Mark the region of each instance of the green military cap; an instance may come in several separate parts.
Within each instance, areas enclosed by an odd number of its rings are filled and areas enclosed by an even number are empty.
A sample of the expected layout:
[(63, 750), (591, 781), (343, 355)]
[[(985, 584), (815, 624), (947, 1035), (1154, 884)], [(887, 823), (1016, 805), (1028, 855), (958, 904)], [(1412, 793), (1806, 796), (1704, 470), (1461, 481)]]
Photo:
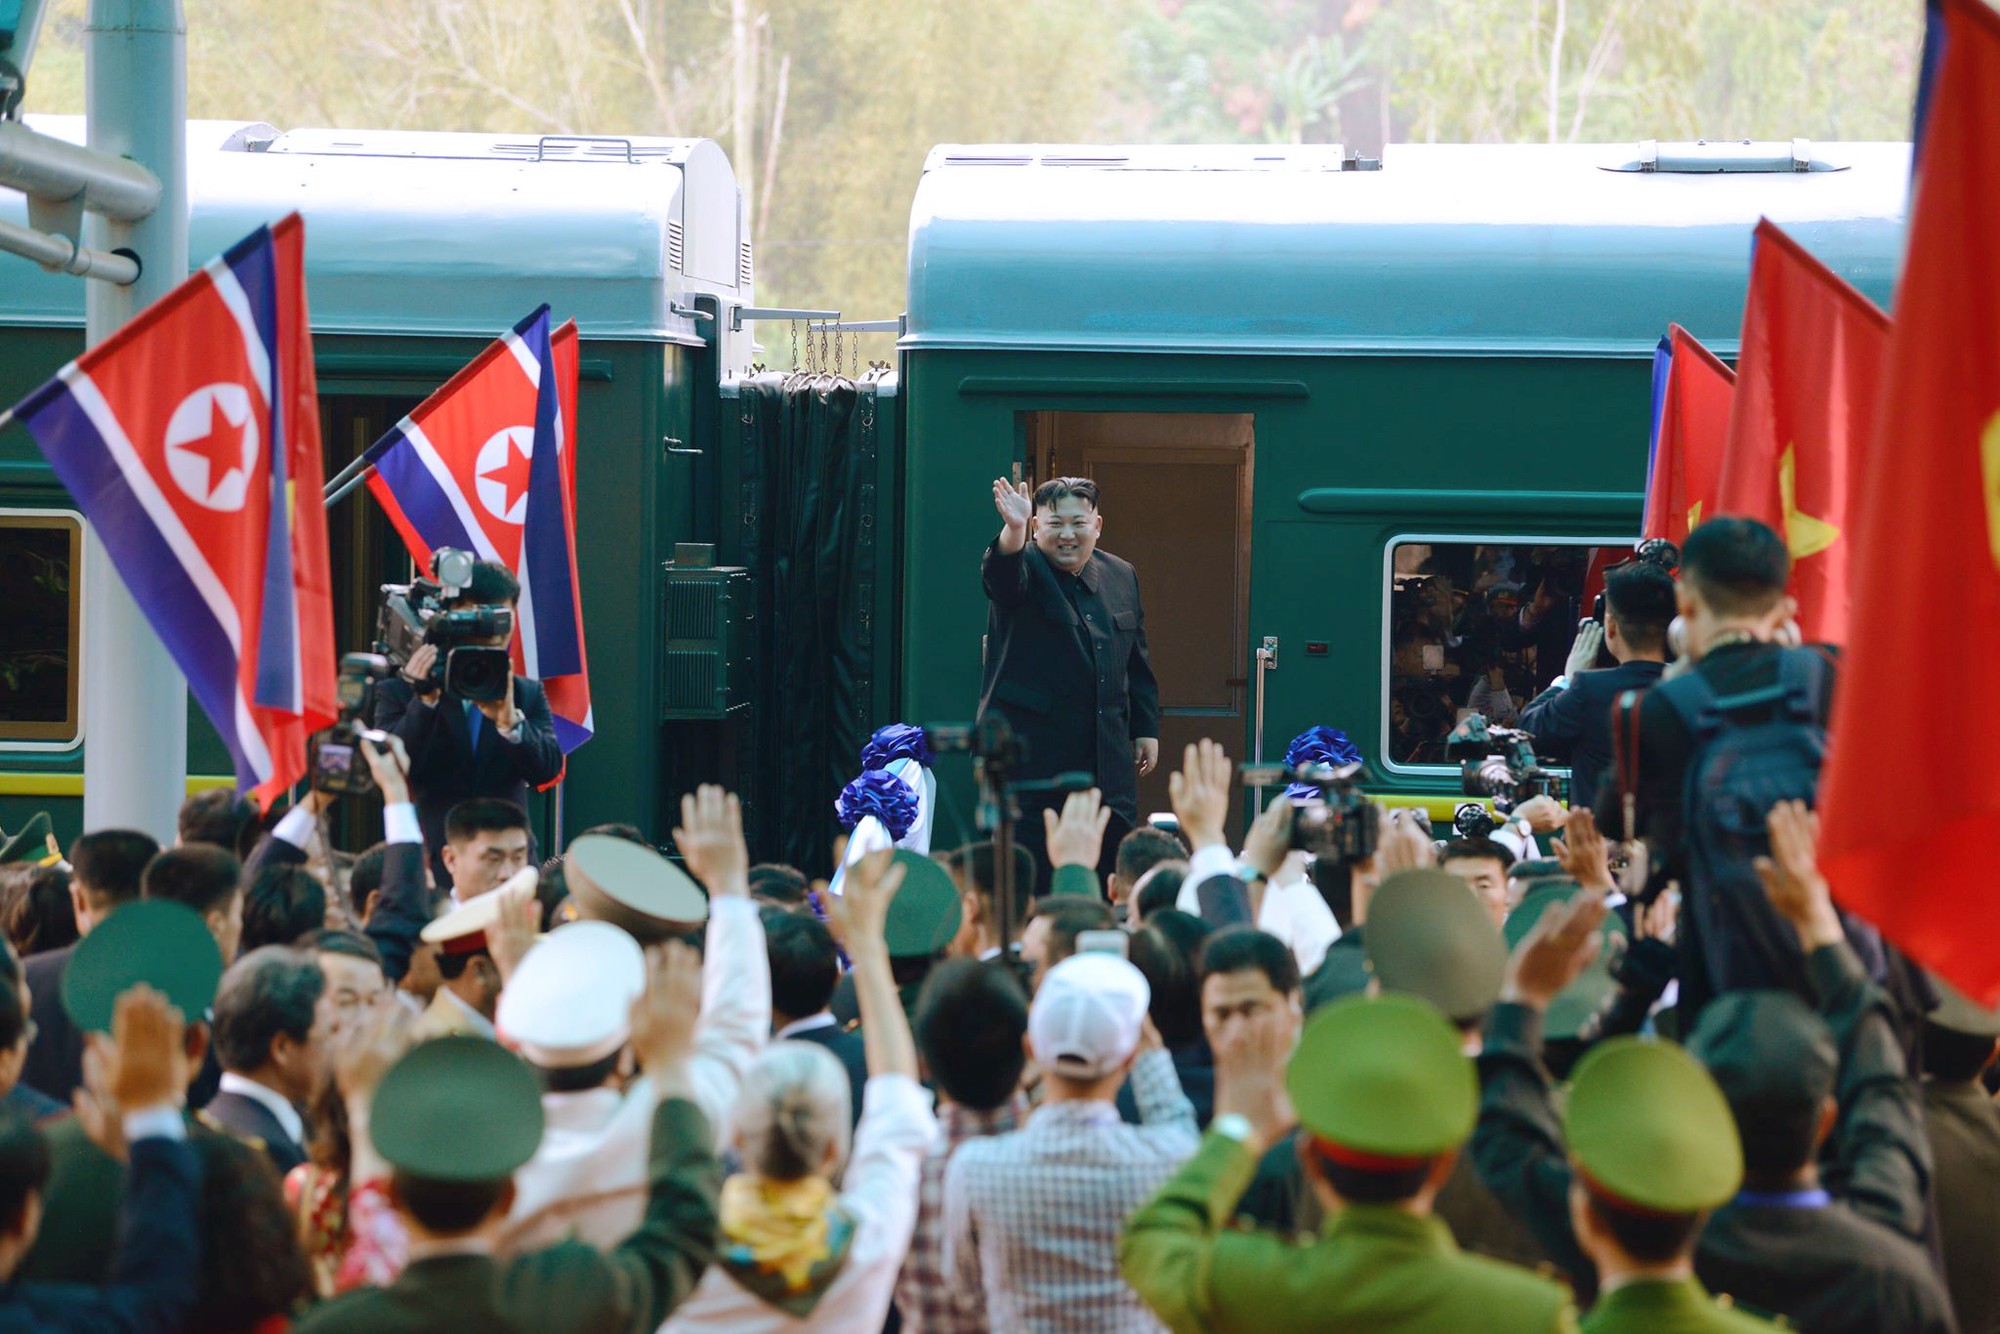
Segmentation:
[(2000, 1037), (2000, 1009), (1990, 1009), (1979, 1006), (1940, 978), (1933, 976), (1931, 980), (1939, 995), (1939, 1005), (1926, 1016), (1926, 1021), (1932, 1025), (1950, 1032), (1973, 1037)]
[(1839, 1066), (1839, 1052), (1826, 1022), (1792, 993), (1777, 991), (1731, 991), (1708, 1002), (1687, 1042), (1689, 1052), (1707, 1068), (1733, 1107), (1794, 1109), (1815, 1107), (1833, 1093)]
[(1567, 1144), (1594, 1191), (1618, 1203), (1657, 1213), (1688, 1214), (1715, 1208), (1731, 1199), (1742, 1182), (1743, 1162), (1734, 1117), (1716, 1082), (1692, 1055), (1671, 1042), (1620, 1037), (1595, 1045), (1576, 1066), (1565, 1111)]
[(46, 811), (34, 813), (17, 832), (10, 836), (0, 833), (0, 864), (9, 864), (22, 861), (39, 862), (49, 859), (48, 840), (52, 832), (50, 817)]
[(1570, 880), (1569, 875), (1559, 860), (1552, 858), (1537, 857), (1523, 859), (1514, 863), (1508, 870), (1509, 879), (1532, 885), (1551, 880)]
[(564, 880), (581, 919), (607, 921), (624, 929), (644, 945), (686, 933), (707, 919), (708, 899), (699, 885), (686, 873), (651, 848), (611, 835), (584, 835), (571, 843), (564, 859)]
[[(1596, 956), (1580, 975), (1551, 1002), (1544, 1017), (1544, 1034), (1551, 1039), (1574, 1038), (1587, 1020), (1598, 1012), (1618, 987), (1610, 972), (1629, 942), (1624, 921), (1615, 913), (1608, 913), (1600, 929), (1601, 942)], [(1510, 952), (1526, 937), (1546, 912), (1586, 892), (1572, 879), (1538, 881), (1525, 895), (1506, 920), (1503, 933), (1506, 947)]]
[(1462, 881), (1442, 871), (1422, 869), (1402, 872), (1385, 879), (1369, 900), (1363, 943), (1369, 965), (1382, 990), (1412, 994), (1429, 1002), (1461, 1026), (1476, 1021), (1493, 1007), (1501, 987), (1507, 954), (1487, 909)]
[(1477, 1114), (1478, 1088), (1472, 1062), (1462, 1053), (1460, 1033), (1430, 1004), (1410, 995), (1351, 996), (1318, 1009), (1308, 1020), (1288, 1066), (1287, 1087), (1300, 1123), (1324, 1149), (1343, 1150), (1373, 1159), (1400, 1160), (1433, 1157), (1461, 1145), (1472, 1130)]
[(948, 872), (933, 859), (903, 848), (894, 852), (894, 862), (904, 868), (904, 878), (889, 907), (884, 936), (891, 958), (928, 958), (945, 948), (957, 933), (962, 919), (962, 900)]
[(142, 900), (119, 908), (77, 943), (60, 986), (64, 1007), (80, 1030), (110, 1032), (116, 997), (142, 982), (160, 992), (190, 1021), (202, 1020), (212, 1005), (224, 967), (218, 946), (202, 917), (184, 905), (166, 900)]
[(369, 1133), (377, 1150), (394, 1168), (421, 1178), (452, 1182), (490, 1182), (504, 1180), (534, 1156), (543, 1135), (544, 1121), (539, 1081), (527, 1063), (495, 1042), (482, 1038), (453, 1034), (416, 1045), (384, 1074), (372, 1104)]

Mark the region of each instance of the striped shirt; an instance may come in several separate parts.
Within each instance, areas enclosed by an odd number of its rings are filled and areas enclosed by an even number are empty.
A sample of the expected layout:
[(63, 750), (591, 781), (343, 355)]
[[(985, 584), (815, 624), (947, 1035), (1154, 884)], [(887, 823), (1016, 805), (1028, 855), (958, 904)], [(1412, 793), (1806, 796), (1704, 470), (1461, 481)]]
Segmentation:
[(906, 1334), (988, 1334), (986, 1298), (976, 1284), (970, 1287), (950, 1281), (942, 1264), (944, 1180), (947, 1166), (957, 1148), (968, 1141), (1011, 1133), (1028, 1117), (1027, 1097), (1017, 1092), (1006, 1104), (990, 1111), (977, 1111), (943, 1100), (936, 1111), (940, 1133), (921, 1166), (917, 1221), (910, 1248), (898, 1280), (895, 1296)]

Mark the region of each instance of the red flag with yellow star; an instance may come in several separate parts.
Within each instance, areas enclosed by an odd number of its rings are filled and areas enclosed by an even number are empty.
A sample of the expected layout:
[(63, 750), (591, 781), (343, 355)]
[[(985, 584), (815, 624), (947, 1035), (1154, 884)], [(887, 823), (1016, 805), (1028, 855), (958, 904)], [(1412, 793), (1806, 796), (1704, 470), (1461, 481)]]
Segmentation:
[[(1993, 231), (2000, 195), (2000, 15), (1979, 0), (1946, 0), (1944, 59), (1930, 104), (1882, 390), (1882, 403), (1852, 519), (1855, 632), (1845, 656), (1828, 765), (1822, 781), (1822, 865), (1842, 906), (1873, 922), (1902, 949), (1980, 1003), (2000, 1003), (2000, 897), (1991, 884), (1990, 851), (2000, 839), (2000, 771), (1968, 732), (1985, 692), (1978, 683), (2000, 665), (2000, 240)], [(1957, 679), (1946, 686), (1943, 664), (1956, 664)]]
[(1791, 591), (1799, 605), (1798, 621), (1807, 640), (1840, 644), (1848, 641), (1852, 541), (1846, 534), (1866, 444), (1874, 425), (1881, 366), (1891, 323), (1882, 311), (1767, 219), (1758, 223), (1737, 368), (1737, 383), (1714, 512), (1758, 517), (1786, 537), (1794, 564)]
[(1680, 546), (1704, 515), (1713, 515), (1729, 428), (1736, 375), (1680, 325), (1670, 325), (1667, 343), (1670, 359), (1642, 528), (1645, 538), (1664, 538)]

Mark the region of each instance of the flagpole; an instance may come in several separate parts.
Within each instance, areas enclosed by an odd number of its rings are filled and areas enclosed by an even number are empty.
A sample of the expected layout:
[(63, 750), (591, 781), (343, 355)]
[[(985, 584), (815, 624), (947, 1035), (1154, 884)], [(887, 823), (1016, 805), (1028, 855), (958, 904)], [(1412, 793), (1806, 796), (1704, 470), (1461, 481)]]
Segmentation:
[(372, 473), (372, 470), (360, 474), (336, 479), (339, 484), (338, 489), (327, 495), (323, 503), (323, 508), (329, 509), (364, 484)]
[[(86, 341), (94, 347), (187, 276), (186, 111), (185, 25), (180, 0), (90, 0), (87, 22), (86, 73), (87, 140), (91, 148), (130, 159), (151, 171), (162, 184), (158, 205), (147, 217), (128, 223), (86, 213), (85, 238), (93, 248), (135, 252), (142, 262), (140, 277), (130, 287), (96, 281), (86, 284)], [(83, 722), (86, 731), (84, 829), (119, 827), (142, 830), (165, 843), (172, 842), (186, 782), (187, 690), (184, 679), (116, 572), (101, 539), (91, 530), (86, 537), (82, 649)]]
[(357, 475), (369, 467), (368, 452), (364, 450), (352, 460), (333, 478), (328, 481), (323, 488), (323, 493), (329, 497), (326, 502), (328, 506), (346, 495), (348, 490), (346, 484)]

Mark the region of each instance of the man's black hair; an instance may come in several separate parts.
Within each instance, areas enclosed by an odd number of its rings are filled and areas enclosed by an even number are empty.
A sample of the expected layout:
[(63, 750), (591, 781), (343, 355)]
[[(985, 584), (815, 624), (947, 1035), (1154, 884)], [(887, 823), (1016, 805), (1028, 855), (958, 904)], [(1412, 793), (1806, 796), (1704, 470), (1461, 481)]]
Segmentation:
[(1298, 994), (1301, 983), (1296, 957), (1290, 947), (1273, 935), (1250, 926), (1237, 926), (1216, 932), (1207, 938), (1198, 957), (1199, 979), (1203, 985), (1210, 977), (1255, 969), (1262, 972), (1273, 989), (1286, 996)]
[(1051, 479), (1040, 484), (1034, 491), (1033, 504), (1036, 510), (1053, 507), (1065, 499), (1073, 497), (1083, 501), (1094, 511), (1099, 507), (1099, 487), (1094, 480), (1082, 477), (1064, 476)]
[(811, 885), (806, 875), (795, 867), (781, 863), (761, 863), (751, 867), (747, 875), (752, 897), (793, 906), (804, 905)]
[(1708, 520), (1694, 529), (1683, 546), (1681, 574), (1716, 611), (1724, 615), (1753, 615), (1769, 611), (1782, 596), (1789, 580), (1791, 559), (1784, 539), (1766, 524), (1752, 518), (1724, 516)]
[[(964, 844), (950, 854), (949, 862), (952, 869), (960, 875), (975, 895), (990, 909), (996, 886), (994, 845), (989, 841)], [(1037, 870), (1033, 854), (1028, 849), (1017, 844), (1014, 848), (1014, 886), (1017, 904), (1032, 898), (1037, 887)]]
[(1149, 825), (1143, 825), (1132, 830), (1118, 843), (1114, 871), (1128, 888), (1139, 880), (1152, 867), (1166, 861), (1186, 859), (1188, 850), (1176, 835)]
[(178, 812), (177, 829), (181, 844), (206, 843), (223, 848), (239, 858), (246, 858), (261, 832), (257, 807), (230, 788), (212, 788), (191, 795), (184, 800)]
[(365, 916), (369, 898), (380, 890), (385, 873), (389, 845), (385, 842), (378, 842), (358, 854), (349, 869), (347, 884), (351, 910), (356, 920), (360, 920)]
[(1193, 953), (1184, 945), (1180, 934), (1163, 923), (1171, 917), (1187, 916), (1172, 909), (1157, 914), (1128, 937), (1128, 959), (1146, 979), (1150, 990), (1148, 1012), (1165, 1045), (1171, 1049), (1183, 1047), (1202, 1037), (1200, 994)]
[(1142, 924), (1158, 913), (1173, 908), (1178, 900), (1188, 867), (1186, 862), (1167, 862), (1157, 866), (1137, 895), (1137, 907)]
[(74, 882), (91, 910), (101, 912), (139, 899), (146, 865), (160, 852), (158, 843), (147, 833), (124, 829), (108, 829), (83, 834), (71, 844), (68, 856)]
[(652, 847), (650, 842), (639, 827), (633, 824), (624, 822), (611, 822), (589, 827), (578, 837), (595, 835), (616, 838), (642, 846)]
[(213, 1004), (215, 1049), (222, 1070), (245, 1074), (261, 1069), (269, 1060), (272, 1043), (281, 1033), (303, 1043), (312, 1031), (317, 1003), (325, 987), (325, 976), (312, 954), (275, 944), (244, 955), (224, 972)]
[(326, 897), (323, 886), (308, 872), (297, 865), (266, 865), (245, 890), (240, 950), (245, 954), (266, 945), (291, 945), (303, 935), (325, 927)]
[(363, 960), (381, 967), (382, 959), (376, 943), (363, 933), (343, 928), (331, 928), (323, 926), (297, 937), (296, 944), (298, 949), (320, 953), (336, 954)]
[(1515, 854), (1505, 845), (1489, 837), (1459, 837), (1447, 843), (1438, 856), (1438, 864), (1460, 859), (1488, 859), (1498, 861), (1503, 872), (1511, 868), (1516, 860)]
[(269, 1156), (262, 1149), (228, 1134), (193, 1133), (188, 1140), (201, 1162), (201, 1189), (195, 1226), (202, 1238), (199, 1297), (183, 1328), (208, 1331), (257, 1329), (273, 1317), (287, 1317), (310, 1292), (314, 1276), (298, 1240), (298, 1229)]
[(992, 1111), (1004, 1105), (1018, 1086), (1026, 1061), (1023, 1043), (1028, 1017), (1028, 1000), (1010, 969), (991, 963), (958, 958), (939, 965), (925, 981), (914, 1006), (914, 1037), (931, 1079), (953, 1102), (975, 1111)]
[(239, 889), (241, 864), (237, 857), (212, 844), (196, 843), (162, 851), (148, 863), (142, 877), (142, 896), (147, 899), (162, 899), (178, 902), (204, 916), (223, 907)]
[(496, 562), (478, 561), (474, 565), (470, 581), (449, 605), (454, 607), (474, 605), (479, 606), (499, 606), (517, 603), (521, 590), (518, 579), (503, 565)]
[(50, 1154), (45, 1139), (27, 1117), (12, 1113), (0, 1113), (0, 1233), (10, 1234), (20, 1229), (29, 1199), (45, 1192), (51, 1169)]
[(21, 994), (19, 965), (12, 962), (12, 950), (5, 952), (10, 962), (12, 975), (0, 980), (0, 1052), (10, 1051), (21, 1039), (26, 1031), (28, 1016)]
[(1302, 1140), (1313, 1157), (1319, 1172), (1333, 1190), (1347, 1203), (1365, 1205), (1381, 1205), (1396, 1204), (1412, 1198), (1425, 1186), (1435, 1159), (1427, 1159), (1416, 1166), (1386, 1170), (1351, 1166), (1336, 1161), (1323, 1151)]
[(556, 1093), (577, 1092), (602, 1087), (617, 1074), (623, 1054), (623, 1048), (582, 1066), (555, 1068), (534, 1067), (544, 1092)]
[(1813, 1158), (1817, 1152), (1821, 1110), (1820, 1105), (1788, 1101), (1783, 1103), (1730, 1105), (1738, 1126), (1746, 1184), (1758, 1189), (1771, 1188), (1789, 1180)]
[(1586, 1206), (1594, 1217), (1610, 1234), (1621, 1250), (1638, 1262), (1650, 1265), (1666, 1264), (1692, 1251), (1700, 1229), (1708, 1216), (1704, 1213), (1680, 1214), (1640, 1213), (1604, 1199), (1593, 1192), (1586, 1191)]
[(1109, 904), (1099, 898), (1065, 894), (1045, 896), (1035, 901), (1031, 918), (1046, 918), (1049, 922), (1047, 968), (1075, 953), (1077, 935), (1084, 931), (1109, 929), (1115, 924)]
[(811, 916), (769, 906), (762, 912), (767, 950), (773, 1012), (789, 1021), (803, 1019), (824, 1012), (833, 996), (839, 977), (838, 951), (829, 928)]
[(79, 937), (70, 890), (70, 874), (59, 866), (25, 864), (20, 867), (20, 883), (10, 887), (5, 912), (5, 936), (22, 955), (39, 953), (73, 944)]
[(441, 979), (448, 982), (461, 979), (475, 958), (491, 958), (490, 949), (482, 948), (452, 953), (438, 952), (435, 962)]
[(1923, 1025), (1922, 1040), (1924, 1072), (1937, 1080), (1948, 1082), (1969, 1081), (1978, 1077), (1994, 1059), (1996, 1041), (1994, 1037), (1961, 1033), (1927, 1022)]
[(486, 1182), (445, 1181), (418, 1177), (397, 1171), (392, 1174), (393, 1187), (402, 1206), (426, 1231), (448, 1235), (466, 1233), (477, 1227), (497, 1206), (512, 1178)]
[(529, 822), (526, 811), (515, 803), (502, 798), (471, 798), (451, 807), (447, 813), (444, 832), (447, 843), (462, 843), (473, 839), (483, 833), (502, 832), (515, 829), (528, 830)]
[(1660, 567), (1649, 562), (1636, 561), (1610, 569), (1604, 577), (1608, 613), (1616, 619), (1622, 636), (1634, 649), (1644, 652), (1659, 652), (1665, 649), (1668, 628), (1677, 613), (1674, 578)]

